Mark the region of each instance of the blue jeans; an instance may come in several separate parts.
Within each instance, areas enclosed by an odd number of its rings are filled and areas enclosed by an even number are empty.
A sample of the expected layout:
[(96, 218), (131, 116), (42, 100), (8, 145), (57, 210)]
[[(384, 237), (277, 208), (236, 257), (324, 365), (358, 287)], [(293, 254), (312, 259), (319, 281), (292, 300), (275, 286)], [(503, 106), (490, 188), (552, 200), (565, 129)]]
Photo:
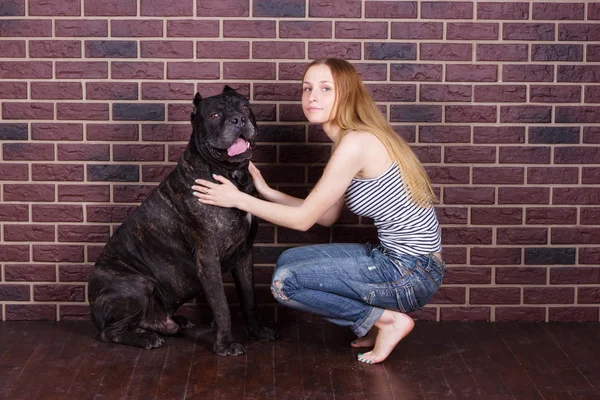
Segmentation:
[(279, 257), (272, 281), (271, 289), (276, 300), (282, 304), (296, 309), (319, 315), (338, 325), (349, 326), (359, 338), (364, 336), (381, 316), (385, 309), (407, 313), (420, 309), (434, 296), (442, 282), (445, 264), (433, 254), (418, 256), (399, 256), (390, 254), (380, 246), (357, 244), (323, 244), (288, 249)]

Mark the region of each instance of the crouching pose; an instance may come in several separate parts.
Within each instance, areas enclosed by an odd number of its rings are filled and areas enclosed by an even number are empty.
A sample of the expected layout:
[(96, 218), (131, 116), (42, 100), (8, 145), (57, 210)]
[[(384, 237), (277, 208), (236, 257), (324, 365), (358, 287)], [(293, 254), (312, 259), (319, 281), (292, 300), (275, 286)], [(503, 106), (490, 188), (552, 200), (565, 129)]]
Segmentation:
[(309, 64), (303, 76), (302, 108), (309, 122), (321, 124), (326, 134), (334, 142), (334, 150), (320, 179), (306, 199), (295, 198), (270, 188), (254, 165), (250, 162), (249, 171), (262, 200), (241, 192), (224, 177), (215, 177), (219, 184), (198, 178), (193, 189), (200, 202), (210, 205), (237, 208), (277, 225), (306, 232), (314, 223), (330, 226), (337, 220), (345, 203), (352, 212), (372, 219), (376, 225), (380, 244), (328, 244), (300, 247), (287, 250), (279, 257), (272, 281), (272, 291), (278, 301), (287, 306), (319, 315), (336, 324), (350, 327), (359, 338), (352, 347), (374, 347), (371, 351), (359, 355), (359, 361), (371, 364), (385, 360), (395, 347), (413, 329), (414, 321), (407, 314), (424, 306), (434, 295), (442, 282), (444, 271), (438, 222), (432, 205), (437, 201), (426, 172), (406, 142), (396, 134), (379, 111), (353, 66), (343, 59), (318, 59)]

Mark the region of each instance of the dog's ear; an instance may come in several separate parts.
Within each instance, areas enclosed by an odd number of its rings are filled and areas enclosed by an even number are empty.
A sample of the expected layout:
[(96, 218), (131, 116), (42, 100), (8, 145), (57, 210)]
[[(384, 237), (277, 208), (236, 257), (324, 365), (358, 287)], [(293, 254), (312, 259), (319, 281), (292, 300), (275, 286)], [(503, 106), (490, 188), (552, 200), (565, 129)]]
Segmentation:
[(193, 103), (195, 107), (198, 107), (199, 104), (202, 99), (202, 96), (197, 92), (194, 98)]
[(227, 85), (225, 85), (222, 93), (233, 91), (235, 91), (234, 89)]

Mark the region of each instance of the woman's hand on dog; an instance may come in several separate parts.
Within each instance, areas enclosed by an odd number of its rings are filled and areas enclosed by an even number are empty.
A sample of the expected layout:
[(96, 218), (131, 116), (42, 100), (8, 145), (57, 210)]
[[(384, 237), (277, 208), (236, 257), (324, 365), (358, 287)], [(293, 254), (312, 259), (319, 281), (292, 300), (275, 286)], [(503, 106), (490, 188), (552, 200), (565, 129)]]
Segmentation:
[(265, 198), (268, 198), (268, 193), (271, 189), (262, 176), (262, 175), (258, 168), (250, 161), (248, 169), (252, 178), (255, 187), (258, 193)]
[(213, 178), (220, 183), (215, 183), (200, 179), (195, 180), (196, 184), (190, 188), (194, 190), (193, 195), (196, 196), (201, 203), (211, 205), (230, 208), (237, 207), (239, 197), (241, 193), (233, 183), (223, 176), (213, 175)]

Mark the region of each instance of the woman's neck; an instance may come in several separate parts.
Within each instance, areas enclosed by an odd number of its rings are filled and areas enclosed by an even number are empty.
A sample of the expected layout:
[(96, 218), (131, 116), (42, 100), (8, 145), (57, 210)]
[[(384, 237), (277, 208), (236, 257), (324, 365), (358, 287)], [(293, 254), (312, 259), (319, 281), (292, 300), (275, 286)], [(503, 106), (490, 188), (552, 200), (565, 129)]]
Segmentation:
[(332, 121), (328, 121), (324, 123), (323, 122), (322, 127), (324, 131), (331, 141), (335, 142), (339, 134), (340, 130), (340, 128), (335, 125), (330, 122)]

